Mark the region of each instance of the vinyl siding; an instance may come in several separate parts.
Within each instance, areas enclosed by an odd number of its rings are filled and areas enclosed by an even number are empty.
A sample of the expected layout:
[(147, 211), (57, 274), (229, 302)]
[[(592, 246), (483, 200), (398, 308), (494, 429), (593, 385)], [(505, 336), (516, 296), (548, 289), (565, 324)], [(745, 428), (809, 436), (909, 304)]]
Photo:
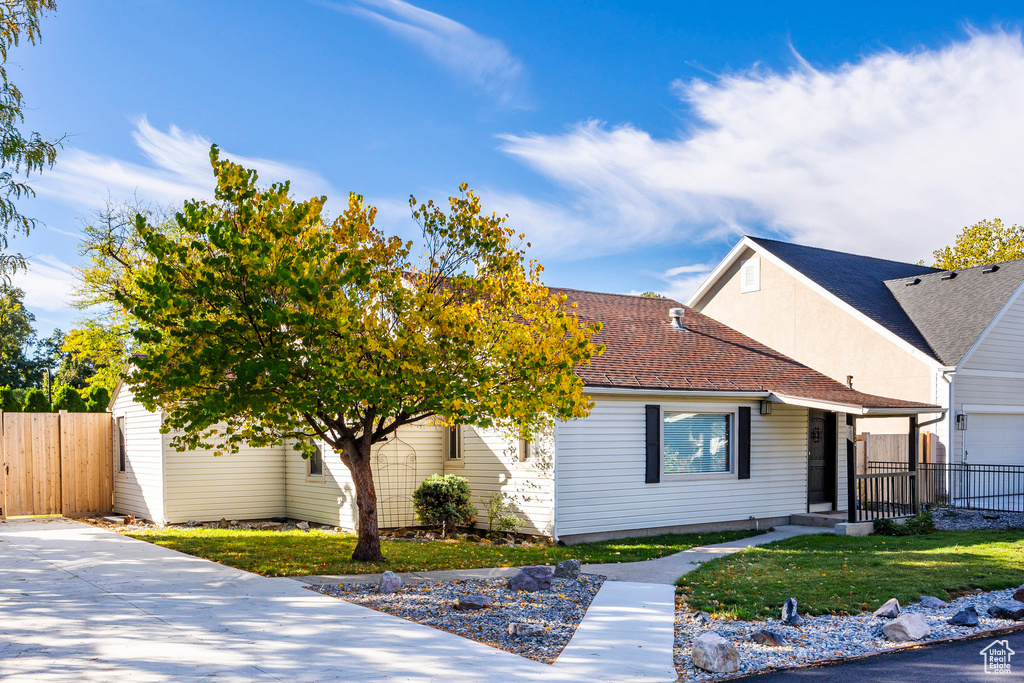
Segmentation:
[(114, 466), (114, 511), (121, 514), (130, 514), (138, 518), (160, 523), (164, 522), (162, 454), (161, 415), (147, 410), (135, 400), (131, 389), (127, 384), (123, 384), (117, 394), (111, 411), (115, 420), (115, 439), (116, 435), (116, 418), (125, 417), (126, 472), (119, 472), (116, 460)]
[[(653, 396), (597, 399), (591, 416), (559, 425), (556, 445), (558, 477), (557, 519), (559, 536), (732, 521), (788, 515), (807, 510), (807, 409), (775, 403), (771, 416), (760, 416), (756, 402), (745, 403), (705, 400), (686, 402)], [(739, 481), (734, 474), (670, 478), (663, 475), (660, 484), (645, 484), (645, 404), (660, 404), (664, 410), (734, 410), (739, 405), (751, 405), (751, 478)]]
[[(396, 436), (374, 449), (374, 479), (378, 497), (378, 520), (381, 527), (412, 526), (416, 523), (410, 495), (422, 480), (442, 470), (442, 429), (428, 425), (412, 425), (398, 430)], [(307, 477), (308, 463), (298, 452), (289, 447), (285, 456), (286, 482), (286, 508), (288, 517), (332, 525), (348, 531), (356, 530), (358, 520), (354, 484), (347, 468), (326, 444), (321, 444), (324, 457), (324, 477)]]
[(445, 461), (445, 472), (464, 476), (469, 481), (474, 503), (478, 509), (476, 527), (486, 529), (488, 524), (486, 502), (494, 492), (501, 491), (509, 496), (517, 513), (524, 522), (521, 532), (549, 536), (553, 534), (553, 511), (554, 489), (553, 469), (554, 439), (553, 434), (537, 439), (531, 460), (520, 463), (518, 439), (510, 439), (497, 430), (484, 430), (467, 426), (463, 431), (463, 461), (461, 465)]
[(243, 446), (238, 453), (215, 456), (213, 450), (179, 451), (170, 446), (171, 435), (165, 435), (165, 492), (166, 520), (170, 523), (181, 523), (189, 520), (210, 521), (222, 518), (241, 520), (283, 516), (285, 512), (284, 446), (260, 448)]

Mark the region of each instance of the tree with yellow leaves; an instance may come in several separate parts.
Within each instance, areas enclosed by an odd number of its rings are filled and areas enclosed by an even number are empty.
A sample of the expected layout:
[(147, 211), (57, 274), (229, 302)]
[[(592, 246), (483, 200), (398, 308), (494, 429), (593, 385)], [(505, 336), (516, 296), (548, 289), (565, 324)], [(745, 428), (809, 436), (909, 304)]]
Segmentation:
[(483, 214), (479, 198), (463, 185), (445, 212), (431, 202), (409, 204), (423, 231), (423, 256), (412, 258), (412, 244), (386, 235), (374, 225), (376, 210), (353, 193), (344, 212), (332, 222), (322, 218), (325, 197), (293, 202), (287, 183), (260, 189), (255, 172), (221, 159), (215, 146), (210, 154), (217, 181), (216, 202), (189, 201), (175, 217), (175, 230), (157, 229), (140, 216), (136, 228), (150, 260), (118, 297), (133, 320), (140, 355), (129, 381), (146, 408), (167, 410), (166, 431), (179, 430), (174, 444), (188, 449), (215, 444), (221, 451), (288, 440), (307, 450), (311, 439), (322, 439), (337, 453), (355, 481), (359, 536), (353, 560), (382, 561), (370, 449), (406, 425), (424, 421), (506, 428), (529, 438), (552, 420), (586, 417), (592, 406), (574, 369), (603, 350), (591, 341), (601, 325), (581, 322), (564, 296), (550, 292), (541, 282), (542, 266), (526, 258), (521, 239), (499, 216)]
[(1015, 225), (1005, 226), (999, 218), (990, 221), (986, 219), (965, 228), (957, 237), (953, 246), (948, 246), (933, 252), (934, 260), (934, 267), (946, 270), (954, 270), (1024, 257), (1024, 226)]

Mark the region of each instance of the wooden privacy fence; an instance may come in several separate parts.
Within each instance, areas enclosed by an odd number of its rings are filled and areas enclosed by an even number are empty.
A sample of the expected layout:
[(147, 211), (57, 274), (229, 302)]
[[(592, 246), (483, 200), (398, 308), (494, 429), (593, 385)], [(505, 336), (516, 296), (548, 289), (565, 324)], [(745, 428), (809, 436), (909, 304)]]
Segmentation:
[(0, 518), (33, 515), (62, 515), (70, 517), (107, 513), (113, 509), (113, 449), (111, 416), (107, 413), (61, 413), (0, 413), (2, 464), (0, 471)]

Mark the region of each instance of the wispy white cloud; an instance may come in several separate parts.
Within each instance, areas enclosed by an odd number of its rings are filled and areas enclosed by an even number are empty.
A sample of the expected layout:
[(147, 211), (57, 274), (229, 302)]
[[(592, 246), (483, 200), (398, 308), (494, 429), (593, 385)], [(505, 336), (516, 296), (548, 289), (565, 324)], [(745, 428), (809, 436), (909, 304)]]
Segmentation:
[(581, 122), (562, 135), (503, 135), (502, 149), (567, 190), (567, 200), (545, 204), (525, 197), (508, 198), (533, 240), (557, 248), (561, 256), (584, 256), (658, 244), (686, 243), (743, 232), (752, 224), (800, 242), (915, 261), (947, 242), (963, 226), (988, 216), (1023, 220), (1024, 132), (1019, 113), (1024, 110), (1024, 50), (1019, 33), (977, 33), (941, 49), (902, 53), (888, 50), (836, 68), (815, 70), (802, 60), (789, 73), (755, 70), (710, 80), (697, 79), (673, 84), (675, 92), (692, 113), (697, 125), (671, 138), (656, 138), (633, 125), (610, 126), (596, 121)]
[(25, 306), (29, 311), (66, 312), (75, 282), (71, 267), (56, 257), (43, 254), (30, 257), (27, 271), (19, 271), (12, 276), (12, 285), (25, 291)]
[(379, 25), (422, 50), (429, 58), (472, 85), (481, 89), (502, 106), (512, 108), (528, 107), (523, 64), (499, 40), (479, 34), (459, 22), (399, 0), (355, 0), (345, 3), (325, 1), (320, 4), (333, 10), (362, 17)]
[[(188, 133), (173, 125), (166, 131), (155, 129), (145, 117), (138, 120), (131, 137), (149, 163), (142, 164), (72, 148), (60, 154), (56, 167), (39, 177), (35, 187), (39, 194), (87, 209), (97, 208), (108, 198), (123, 199), (135, 196), (163, 205), (174, 205), (188, 199), (208, 199), (213, 197), (215, 181), (209, 158), (211, 141), (199, 135)], [(319, 175), (298, 166), (267, 159), (234, 154), (223, 149), (220, 156), (257, 170), (262, 184), (290, 180), (293, 194), (301, 198), (332, 193), (329, 183)]]

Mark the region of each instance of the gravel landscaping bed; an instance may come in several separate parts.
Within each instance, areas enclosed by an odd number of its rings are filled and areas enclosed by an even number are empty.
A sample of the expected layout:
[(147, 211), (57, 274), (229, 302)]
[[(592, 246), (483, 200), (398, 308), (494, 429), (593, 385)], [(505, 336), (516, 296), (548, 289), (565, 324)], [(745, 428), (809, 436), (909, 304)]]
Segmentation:
[(946, 531), (959, 530), (972, 530), (1024, 528), (1024, 513), (996, 512), (987, 512), (970, 510), (938, 508), (932, 511), (935, 523), (937, 529)]
[[(704, 681), (747, 675), (771, 669), (806, 665), (814, 662), (853, 657), (880, 652), (908, 645), (888, 640), (882, 632), (882, 626), (894, 620), (866, 614), (850, 616), (805, 616), (801, 626), (786, 626), (778, 619), (756, 622), (713, 619), (706, 625), (693, 618), (694, 613), (681, 607), (676, 611), (675, 644), (675, 663), (682, 681)], [(946, 608), (928, 609), (917, 603), (901, 607), (900, 614), (921, 614), (927, 621), (932, 633), (919, 642), (947, 639), (1022, 624), (1016, 621), (989, 617), (987, 611), (991, 604), (1012, 599), (1015, 588), (971, 595), (950, 602)], [(713, 674), (695, 668), (691, 656), (691, 649), (694, 639), (708, 632), (716, 633), (732, 643), (740, 654), (740, 670), (734, 673)], [(955, 614), (973, 604), (979, 616), (979, 624), (975, 627), (949, 625), (947, 621)], [(785, 641), (782, 647), (772, 647), (751, 642), (750, 636), (761, 629), (783, 635)]]
[[(374, 584), (331, 584), (308, 587), (313, 590), (412, 621), (433, 627), (538, 661), (552, 663), (568, 643), (604, 580), (603, 576), (581, 575), (575, 579), (555, 579), (550, 590), (531, 592), (509, 590), (508, 579), (472, 579), (448, 581), (420, 581), (407, 583), (394, 593), (378, 593)], [(475, 594), (489, 596), (494, 604), (484, 609), (458, 612), (455, 608), (460, 597)], [(544, 629), (543, 634), (531, 637), (513, 637), (508, 633), (509, 623), (536, 624)]]

